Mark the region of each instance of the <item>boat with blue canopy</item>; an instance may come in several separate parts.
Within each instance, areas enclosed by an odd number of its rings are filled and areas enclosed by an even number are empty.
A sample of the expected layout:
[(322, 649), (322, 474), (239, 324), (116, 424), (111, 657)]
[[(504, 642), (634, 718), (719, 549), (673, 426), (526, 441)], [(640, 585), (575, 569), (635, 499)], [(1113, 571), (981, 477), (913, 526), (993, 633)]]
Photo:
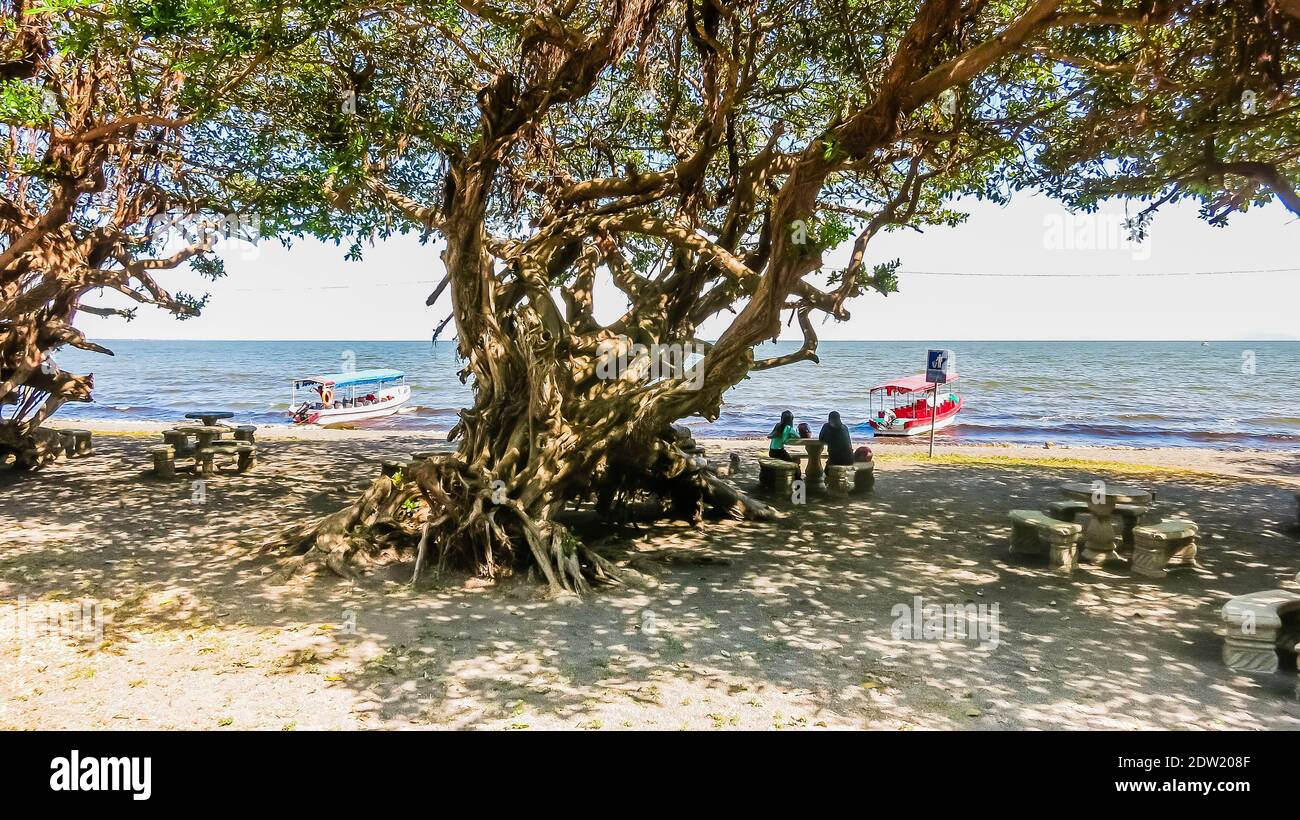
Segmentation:
[[(293, 423), (327, 425), (392, 415), (410, 400), (411, 390), (403, 371), (391, 369), (371, 369), (302, 377), (293, 381), (289, 414)], [(300, 397), (300, 390), (306, 395)]]

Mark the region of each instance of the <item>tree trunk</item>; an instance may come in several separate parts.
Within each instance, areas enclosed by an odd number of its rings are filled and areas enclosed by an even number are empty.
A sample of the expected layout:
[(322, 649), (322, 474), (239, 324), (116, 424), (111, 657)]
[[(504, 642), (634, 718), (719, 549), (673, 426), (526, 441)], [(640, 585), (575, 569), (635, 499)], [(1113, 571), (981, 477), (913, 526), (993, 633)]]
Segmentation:
[(583, 543), (559, 520), (567, 503), (597, 501), (595, 510), (614, 518), (627, 503), (643, 498), (658, 498), (675, 516), (698, 523), (709, 508), (722, 515), (768, 520), (776, 512), (716, 476), (703, 458), (683, 453), (671, 428), (661, 424), (656, 435), (637, 435), (636, 403), (598, 400), (555, 404), (572, 410), (572, 415), (555, 412), (529, 399), (529, 393), (544, 392), (543, 368), (517, 369), (500, 360), (493, 369), (503, 377), (514, 373), (529, 389), (508, 390), (506, 382), (481, 387), (475, 408), (464, 410), (453, 433), (461, 440), (457, 453), (418, 462), (409, 475), (377, 479), (359, 500), (313, 524), (293, 528), (265, 546), (287, 556), (283, 566), (286, 576), (309, 564), (320, 564), (343, 576), (353, 576), (356, 566), (387, 546), (420, 547), (414, 581), (427, 561), (493, 578), (534, 567), (553, 592), (584, 592), (594, 583), (621, 583), (624, 572)]

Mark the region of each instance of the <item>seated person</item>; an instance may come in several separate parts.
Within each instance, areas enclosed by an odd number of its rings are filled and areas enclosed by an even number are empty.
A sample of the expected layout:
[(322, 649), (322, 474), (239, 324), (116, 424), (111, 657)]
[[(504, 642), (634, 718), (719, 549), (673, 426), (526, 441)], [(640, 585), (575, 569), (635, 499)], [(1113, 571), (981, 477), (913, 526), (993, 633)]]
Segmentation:
[[(772, 430), (769, 443), (769, 457), (794, 463), (798, 466), (798, 460), (788, 453), (785, 449), (786, 443), (800, 438), (793, 425), (793, 413), (787, 410), (782, 413), (781, 419)], [(801, 471), (796, 471), (796, 479), (801, 479)]]
[(822, 428), (818, 438), (827, 445), (828, 459), (828, 464), (838, 466), (851, 466), (854, 462), (854, 454), (849, 430), (841, 421), (840, 413), (833, 411), (828, 415), (828, 421)]

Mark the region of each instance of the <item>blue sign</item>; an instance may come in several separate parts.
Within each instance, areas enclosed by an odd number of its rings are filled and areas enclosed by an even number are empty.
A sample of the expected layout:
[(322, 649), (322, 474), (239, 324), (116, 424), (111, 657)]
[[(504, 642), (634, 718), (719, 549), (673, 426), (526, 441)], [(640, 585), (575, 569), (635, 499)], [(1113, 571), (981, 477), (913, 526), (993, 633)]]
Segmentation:
[(947, 383), (950, 377), (955, 374), (955, 355), (952, 350), (936, 349), (930, 349), (927, 356), (926, 379), (930, 383), (941, 384)]

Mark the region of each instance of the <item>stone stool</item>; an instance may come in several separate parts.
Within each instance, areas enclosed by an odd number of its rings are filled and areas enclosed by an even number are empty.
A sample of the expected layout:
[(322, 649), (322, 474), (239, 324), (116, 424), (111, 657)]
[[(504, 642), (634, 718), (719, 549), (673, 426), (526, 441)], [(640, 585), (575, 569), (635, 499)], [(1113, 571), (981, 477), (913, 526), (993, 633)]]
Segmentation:
[(1197, 553), (1196, 536), (1199, 528), (1194, 523), (1182, 520), (1171, 520), (1153, 524), (1138, 526), (1133, 529), (1134, 547), (1130, 563), (1133, 574), (1156, 579), (1164, 578), (1166, 568), (1171, 562), (1184, 563), (1196, 566), (1195, 558)]
[(162, 437), (166, 445), (171, 446), (177, 455), (190, 455), (192, 448), (190, 440), (190, 434), (181, 429), (170, 429), (162, 432)]
[(1297, 643), (1295, 648), (1297, 657), (1296, 658), (1296, 663), (1298, 672), (1297, 677), (1296, 690), (1295, 694), (1298, 701), (1300, 701), (1300, 643)]
[(1221, 611), (1223, 622), (1223, 659), (1228, 668), (1238, 671), (1257, 673), (1271, 673), (1279, 670), (1279, 655), (1284, 649), (1294, 652), (1300, 626), (1300, 594), (1284, 590), (1267, 590), (1236, 597), (1225, 603)]
[(1086, 502), (1075, 500), (1059, 500), (1048, 503), (1045, 513), (1050, 517), (1062, 521), (1074, 523), (1078, 515), (1088, 512), (1088, 506)]
[(60, 431), (60, 435), (67, 457), (83, 457), (92, 454), (92, 431), (83, 429), (69, 429)]
[(829, 494), (840, 496), (848, 496), (853, 486), (853, 479), (849, 476), (857, 474), (852, 465), (828, 465), (825, 469), (826, 489)]
[(213, 477), (215, 470), (215, 450), (210, 447), (200, 447), (195, 450), (195, 472), (205, 478)]
[(175, 474), (175, 451), (173, 447), (166, 445), (151, 448), (154, 474), (159, 478), (173, 478)]
[(235, 440), (251, 444), (254, 443), (256, 427), (253, 425), (240, 425), (235, 428), (234, 435)]
[(1041, 554), (1045, 545), (1049, 558), (1049, 566), (1056, 569), (1072, 569), (1077, 563), (1077, 546), (1084, 528), (1076, 523), (1060, 521), (1036, 510), (1011, 510), (1009, 516), (1012, 526), (1009, 552), (1014, 555), (1027, 553)]
[(855, 462), (853, 466), (854, 473), (853, 482), (853, 493), (865, 493), (873, 491), (875, 482), (874, 467), (875, 461), (868, 461), (864, 462)]
[(792, 492), (794, 479), (798, 471), (798, 466), (793, 463), (771, 458), (760, 458), (759, 463), (759, 488), (773, 494), (789, 497)]

